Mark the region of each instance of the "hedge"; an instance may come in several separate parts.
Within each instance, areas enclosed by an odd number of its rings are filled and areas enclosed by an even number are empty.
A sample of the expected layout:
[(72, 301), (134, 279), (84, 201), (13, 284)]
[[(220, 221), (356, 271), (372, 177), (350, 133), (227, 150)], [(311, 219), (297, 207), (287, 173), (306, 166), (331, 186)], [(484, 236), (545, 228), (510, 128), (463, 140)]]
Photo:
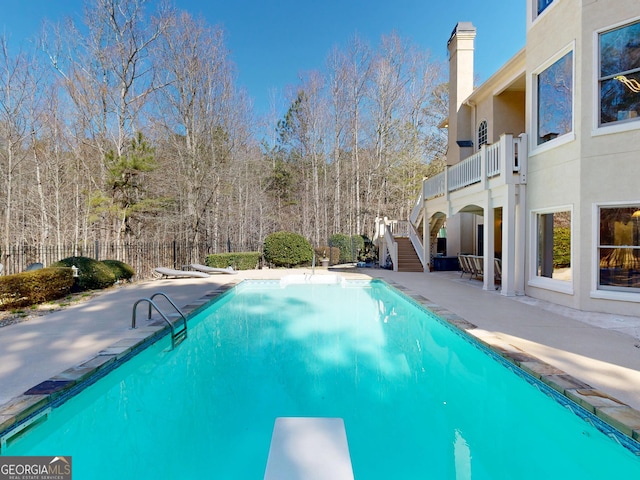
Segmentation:
[(217, 268), (226, 268), (231, 267), (235, 270), (251, 270), (257, 268), (261, 257), (261, 252), (239, 252), (237, 253), (231, 253), (211, 254), (207, 256), (205, 262), (207, 266)]
[(108, 267), (114, 275), (117, 281), (123, 280), (130, 281), (135, 274), (134, 269), (129, 265), (125, 263), (118, 260), (103, 260), (102, 263)]
[(340, 233), (331, 235), (329, 242), (332, 247), (336, 247), (340, 249), (339, 263), (348, 263), (357, 261), (359, 256), (365, 256), (365, 241), (363, 236), (359, 235), (350, 236)]
[(78, 276), (74, 284), (72, 291), (76, 292), (87, 290), (103, 289), (112, 285), (116, 282), (116, 277), (110, 268), (102, 262), (96, 260), (88, 257), (68, 257), (53, 264), (52, 267), (69, 267), (74, 266), (78, 268)]
[(61, 298), (69, 294), (74, 284), (74, 277), (70, 268), (44, 268), (37, 270), (24, 272), (0, 277), (0, 310), (7, 310), (24, 307)]

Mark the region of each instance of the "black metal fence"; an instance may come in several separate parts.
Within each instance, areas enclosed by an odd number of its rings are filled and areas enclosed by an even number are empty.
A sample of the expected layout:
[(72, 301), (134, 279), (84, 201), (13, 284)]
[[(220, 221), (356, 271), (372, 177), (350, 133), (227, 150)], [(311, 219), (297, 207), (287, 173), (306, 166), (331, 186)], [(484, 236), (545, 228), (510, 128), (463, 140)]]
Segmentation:
[(0, 261), (3, 267), (2, 274), (10, 274), (22, 272), (32, 263), (40, 263), (46, 267), (62, 259), (74, 256), (82, 256), (102, 260), (111, 259), (123, 261), (132, 267), (136, 273), (136, 278), (140, 279), (151, 278), (155, 267), (165, 267), (180, 269), (192, 263), (204, 263), (207, 255), (216, 252), (212, 245), (203, 243), (195, 243), (174, 241), (167, 242), (109, 243), (97, 241), (92, 243), (73, 245), (50, 245), (45, 246), (23, 245), (13, 245), (7, 249), (0, 249)]

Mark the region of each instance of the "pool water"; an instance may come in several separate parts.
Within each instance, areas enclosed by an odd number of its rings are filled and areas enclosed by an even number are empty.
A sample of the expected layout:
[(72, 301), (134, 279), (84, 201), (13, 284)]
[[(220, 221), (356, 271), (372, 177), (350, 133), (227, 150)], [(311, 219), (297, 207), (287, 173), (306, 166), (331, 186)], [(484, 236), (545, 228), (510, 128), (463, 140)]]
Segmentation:
[(259, 479), (264, 475), (274, 421), (278, 417), (343, 417), (356, 479), (573, 479), (640, 478), (640, 459), (488, 355), (486, 351), (380, 281), (344, 283), (340, 285), (290, 285), (285, 288), (275, 281), (241, 283), (189, 321), (189, 339), (172, 351), (166, 337), (50, 413), (49, 419), (10, 445), (2, 455), (72, 455), (75, 478), (196, 479)]

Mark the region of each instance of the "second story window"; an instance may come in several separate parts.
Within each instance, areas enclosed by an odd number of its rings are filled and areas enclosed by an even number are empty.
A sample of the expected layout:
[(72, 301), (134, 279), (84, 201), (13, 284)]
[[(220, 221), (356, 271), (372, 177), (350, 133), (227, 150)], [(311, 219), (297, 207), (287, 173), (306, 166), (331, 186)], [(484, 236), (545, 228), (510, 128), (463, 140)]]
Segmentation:
[(599, 122), (600, 126), (617, 122), (636, 121), (640, 119), (640, 21), (601, 33), (598, 38), (600, 63), (599, 71), (600, 113)]
[(554, 0), (537, 0), (537, 13), (538, 15), (542, 13), (553, 1)]
[(537, 146), (571, 132), (573, 128), (573, 51), (569, 52), (542, 71), (537, 76)]
[(478, 137), (477, 141), (478, 149), (483, 145), (488, 144), (488, 128), (486, 120), (482, 120), (478, 128)]

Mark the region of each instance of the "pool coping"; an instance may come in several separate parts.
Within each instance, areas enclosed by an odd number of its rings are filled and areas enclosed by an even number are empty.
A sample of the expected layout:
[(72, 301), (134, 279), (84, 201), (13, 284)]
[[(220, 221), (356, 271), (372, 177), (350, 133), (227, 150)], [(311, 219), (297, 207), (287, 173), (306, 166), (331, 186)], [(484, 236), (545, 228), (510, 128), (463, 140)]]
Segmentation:
[[(605, 392), (601, 391), (507, 342), (495, 334), (481, 329), (472, 323), (401, 284), (390, 280), (370, 279), (386, 283), (436, 315), (463, 335), (467, 335), (505, 361), (532, 377), (592, 415), (616, 431), (636, 442), (640, 442), (640, 412)], [(31, 388), (0, 406), (0, 454), (6, 442), (23, 433), (43, 415), (83, 389), (94, 383), (131, 357), (168, 334), (170, 327), (157, 318), (153, 323), (130, 331), (131, 335), (98, 352), (95, 356), (52, 377)], [(247, 280), (235, 280), (218, 286), (198, 299), (180, 308), (189, 320), (206, 304)], [(623, 445), (640, 457), (640, 449)], [(614, 434), (603, 432), (618, 442), (623, 443)]]
[[(4, 448), (6, 443), (26, 432), (40, 418), (75, 394), (91, 385), (142, 350), (155, 343), (165, 336), (170, 335), (171, 327), (158, 316), (145, 326), (130, 330), (130, 335), (103, 349), (93, 357), (60, 373), (34, 386), (0, 406), (0, 454)], [(239, 284), (242, 280), (234, 280), (218, 286), (198, 299), (180, 308), (188, 321), (210, 301), (222, 295)]]
[[(558, 368), (545, 362), (521, 349), (509, 343), (495, 334), (482, 329), (472, 323), (401, 284), (392, 281), (384, 280), (390, 285), (436, 315), (461, 333), (469, 336), (502, 359), (540, 382), (598, 419), (616, 431), (636, 442), (640, 442), (640, 411), (630, 406), (610, 395), (570, 375)], [(640, 457), (640, 448), (626, 444), (622, 445)], [(621, 443), (613, 432), (604, 433), (615, 441)], [(566, 407), (579, 414), (566, 403)]]

